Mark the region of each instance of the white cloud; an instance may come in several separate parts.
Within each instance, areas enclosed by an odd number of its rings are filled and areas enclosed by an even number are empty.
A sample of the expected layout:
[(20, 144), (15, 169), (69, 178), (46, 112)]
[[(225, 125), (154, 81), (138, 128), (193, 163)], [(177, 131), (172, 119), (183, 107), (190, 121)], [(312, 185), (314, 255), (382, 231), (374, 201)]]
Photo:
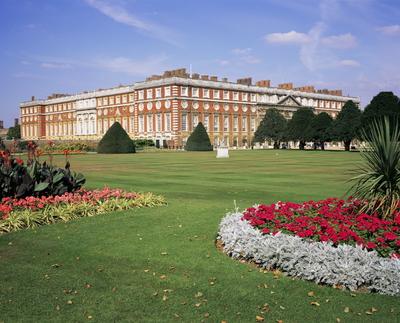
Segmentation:
[(348, 33), (346, 34), (329, 36), (322, 39), (322, 44), (332, 48), (346, 49), (355, 47), (357, 44), (357, 40), (352, 34)]
[(350, 59), (343, 59), (345, 60), (340, 60), (338, 63), (339, 66), (348, 67), (359, 67), (360, 65), (360, 63), (358, 61)]
[(71, 65), (66, 63), (50, 62), (42, 62), (40, 65), (41, 67), (49, 69), (69, 69), (73, 67)]
[(311, 40), (309, 35), (304, 33), (297, 32), (292, 30), (292, 31), (285, 33), (271, 33), (265, 36), (265, 40), (270, 43), (287, 44), (305, 44), (310, 42)]
[(141, 60), (137, 60), (125, 57), (106, 58), (96, 59), (91, 63), (92, 67), (104, 69), (108, 70), (112, 72), (123, 73), (134, 75), (148, 76), (152, 74), (158, 73), (166, 66), (164, 66), (167, 59), (167, 55), (160, 55), (146, 58)]
[(384, 34), (389, 35), (400, 35), (400, 25), (387, 25), (389, 26), (384, 26), (377, 28), (377, 30)]
[(235, 60), (242, 62), (240, 63), (253, 64), (257, 64), (261, 62), (261, 60), (252, 54), (253, 49), (251, 48), (234, 48), (236, 49), (232, 49), (232, 52), (235, 56)]
[(151, 23), (139, 18), (135, 15), (131, 13), (126, 9), (122, 7), (117, 5), (113, 2), (109, 0), (85, 0), (88, 5), (94, 8), (106, 16), (110, 18), (119, 23), (121, 23), (139, 30), (147, 33), (155, 37), (172, 44), (177, 45), (176, 37), (175, 33), (170, 30), (164, 26), (160, 26), (154, 23)]

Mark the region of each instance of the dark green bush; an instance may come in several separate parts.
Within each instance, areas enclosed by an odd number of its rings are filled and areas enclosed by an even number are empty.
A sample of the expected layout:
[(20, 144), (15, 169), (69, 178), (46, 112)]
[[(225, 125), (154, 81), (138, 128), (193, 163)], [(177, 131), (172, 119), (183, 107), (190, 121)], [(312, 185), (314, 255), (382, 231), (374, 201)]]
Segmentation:
[(200, 122), (192, 133), (189, 137), (185, 146), (185, 150), (190, 151), (212, 151), (213, 149), (209, 137), (205, 128), (201, 122)]
[(134, 143), (136, 147), (146, 147), (144, 146), (154, 147), (155, 145), (154, 141), (150, 139), (137, 139), (133, 141), (135, 142)]
[(135, 145), (133, 141), (122, 127), (119, 122), (115, 122), (108, 130), (99, 143), (97, 148), (97, 152), (106, 154), (108, 153), (112, 154), (123, 153), (135, 153)]

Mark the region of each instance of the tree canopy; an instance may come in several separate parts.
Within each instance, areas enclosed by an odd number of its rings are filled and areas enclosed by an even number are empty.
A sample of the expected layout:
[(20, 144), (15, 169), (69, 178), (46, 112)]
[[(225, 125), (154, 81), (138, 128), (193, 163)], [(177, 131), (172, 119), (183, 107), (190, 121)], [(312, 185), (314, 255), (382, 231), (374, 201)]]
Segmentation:
[(338, 114), (333, 124), (332, 132), (334, 139), (338, 140), (343, 141), (346, 151), (350, 150), (351, 141), (355, 139), (359, 134), (361, 127), (361, 123), (362, 113), (360, 109), (356, 105), (353, 101), (349, 100), (345, 104), (342, 109)]
[(280, 112), (276, 108), (272, 108), (267, 110), (262, 121), (260, 123), (254, 135), (254, 142), (263, 142), (266, 140), (270, 140), (274, 141), (274, 148), (279, 148), (279, 142), (283, 140), (285, 136), (287, 124), (286, 120)]
[(312, 119), (310, 123), (310, 138), (314, 141), (315, 149), (317, 143), (323, 151), (325, 142), (332, 140), (332, 127), (333, 119), (329, 114), (325, 112), (321, 112)]
[(20, 125), (18, 124), (13, 127), (10, 127), (8, 130), (7, 135), (7, 139), (20, 139), (21, 137)]
[(400, 101), (398, 97), (391, 92), (381, 92), (377, 94), (365, 108), (364, 111), (362, 121), (364, 125), (368, 124), (372, 121), (378, 117), (388, 116), (390, 118), (395, 117), (396, 119), (400, 117)]
[(134, 143), (119, 122), (115, 122), (108, 130), (99, 143), (97, 149), (97, 153), (109, 153), (113, 154), (120, 153), (135, 153), (135, 147)]
[(212, 151), (213, 149), (208, 135), (206, 130), (204, 126), (200, 121), (194, 130), (189, 137), (187, 141), (185, 146), (185, 150), (190, 151)]
[(304, 149), (306, 141), (312, 140), (311, 135), (311, 122), (315, 117), (313, 112), (310, 108), (302, 107), (294, 112), (291, 120), (289, 120), (287, 130), (287, 135), (288, 139), (295, 141), (299, 141), (299, 148)]

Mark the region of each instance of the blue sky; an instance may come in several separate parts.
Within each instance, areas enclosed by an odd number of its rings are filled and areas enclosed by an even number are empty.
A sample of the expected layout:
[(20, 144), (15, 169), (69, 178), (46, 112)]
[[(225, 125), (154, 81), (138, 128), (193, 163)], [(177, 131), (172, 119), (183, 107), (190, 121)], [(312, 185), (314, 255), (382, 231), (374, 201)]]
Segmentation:
[(30, 99), (32, 95), (43, 98), (52, 93), (73, 93), (131, 83), (142, 80), (149, 75), (169, 69), (192, 66), (193, 72), (227, 77), (232, 80), (250, 75), (254, 80), (271, 78), (273, 87), (282, 82), (293, 82), (295, 86), (313, 85), (318, 88), (343, 89), (344, 93), (361, 97), (363, 107), (378, 91), (389, 90), (400, 96), (400, 0), (200, 0), (0, 0), (0, 116), (8, 126), (19, 113), (19, 102)]

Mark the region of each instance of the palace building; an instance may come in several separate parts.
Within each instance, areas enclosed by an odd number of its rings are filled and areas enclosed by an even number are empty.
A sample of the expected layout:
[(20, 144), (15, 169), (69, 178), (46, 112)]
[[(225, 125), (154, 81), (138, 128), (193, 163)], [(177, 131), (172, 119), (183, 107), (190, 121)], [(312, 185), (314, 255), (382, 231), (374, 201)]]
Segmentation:
[(31, 101), (20, 103), (21, 133), (23, 139), (32, 140), (99, 140), (113, 123), (118, 121), (133, 139), (153, 139), (158, 147), (178, 148), (183, 147), (189, 135), (199, 122), (203, 123), (210, 137), (211, 142), (216, 146), (223, 142), (231, 147), (245, 147), (249, 145), (256, 129), (266, 110), (273, 107), (279, 109), (287, 119), (300, 107), (311, 107), (315, 113), (326, 112), (335, 118), (347, 100), (353, 100), (357, 105), (361, 101), (357, 97), (342, 96), (342, 90), (316, 90), (312, 85), (294, 88), (292, 83), (280, 84), (273, 88), (269, 80), (262, 80), (253, 84), (251, 78), (238, 79), (237, 82), (230, 82), (225, 78), (219, 79), (215, 76), (188, 74), (184, 68), (149, 77), (145, 81), (126, 86), (80, 93), (75, 95), (54, 94), (43, 100), (36, 100), (33, 96)]

